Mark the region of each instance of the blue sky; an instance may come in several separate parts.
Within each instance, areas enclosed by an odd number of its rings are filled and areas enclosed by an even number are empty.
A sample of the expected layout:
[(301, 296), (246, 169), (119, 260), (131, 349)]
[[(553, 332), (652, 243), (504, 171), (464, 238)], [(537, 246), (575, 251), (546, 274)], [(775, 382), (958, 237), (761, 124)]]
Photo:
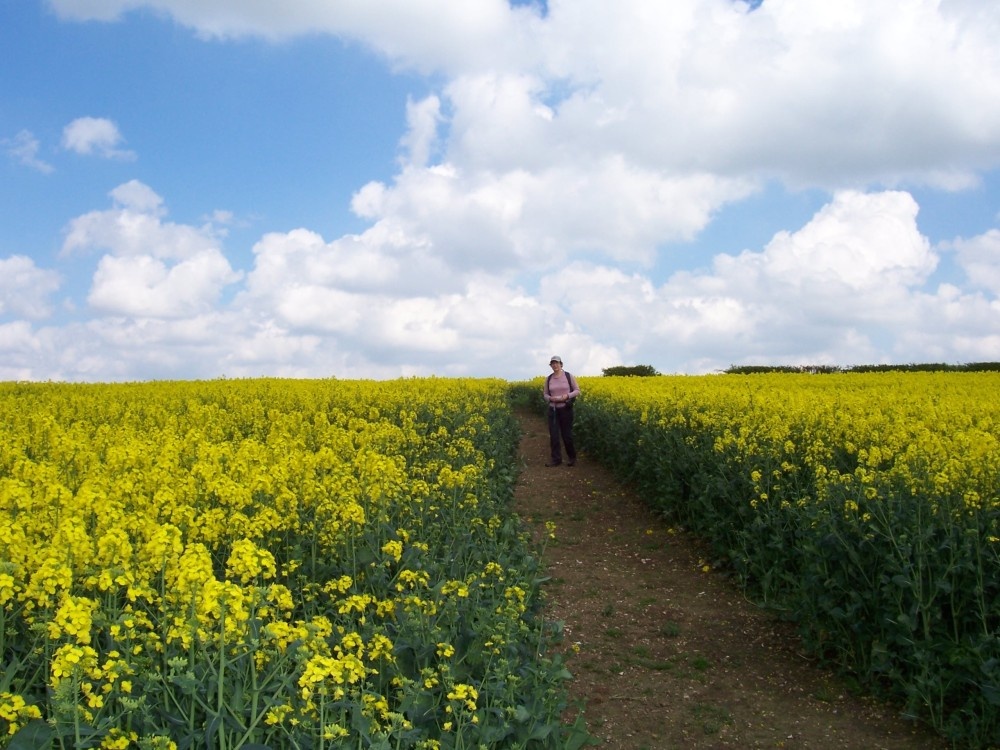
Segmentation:
[(531, 377), (557, 352), (575, 374), (596, 374), (611, 364), (651, 364), (662, 372), (705, 373), (736, 364), (838, 364), (1000, 361), (1000, 17), (1000, 5), (969, 0), (766, 0), (749, 4), (739, 0), (552, 0), (546, 4), (497, 0), (296, 0), (274, 5), (217, 0), (53, 0), (4, 4), (0, 12), (0, 342), (0, 379), (102, 381), (265, 376), (375, 378), (417, 375)]

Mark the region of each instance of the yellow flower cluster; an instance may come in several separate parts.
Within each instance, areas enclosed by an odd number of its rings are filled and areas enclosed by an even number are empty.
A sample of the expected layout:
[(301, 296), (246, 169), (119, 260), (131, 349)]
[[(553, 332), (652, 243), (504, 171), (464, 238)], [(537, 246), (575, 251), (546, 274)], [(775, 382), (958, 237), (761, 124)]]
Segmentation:
[(29, 705), (21, 695), (13, 694), (6, 692), (0, 692), (0, 722), (0, 731), (9, 736), (13, 735), (28, 721), (41, 718), (41, 712), (37, 706)]

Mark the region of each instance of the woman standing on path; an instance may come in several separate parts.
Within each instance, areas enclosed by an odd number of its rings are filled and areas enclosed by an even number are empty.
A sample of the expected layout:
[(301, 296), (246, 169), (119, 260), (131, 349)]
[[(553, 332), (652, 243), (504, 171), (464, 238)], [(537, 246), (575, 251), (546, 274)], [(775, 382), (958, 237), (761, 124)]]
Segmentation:
[(574, 378), (569, 373), (564, 371), (561, 357), (553, 355), (549, 363), (553, 371), (547, 378), (543, 390), (543, 396), (548, 405), (548, 424), (550, 439), (551, 459), (547, 467), (562, 465), (562, 454), (560, 440), (565, 446), (569, 467), (575, 466), (576, 452), (573, 440), (573, 399), (580, 395), (580, 390)]

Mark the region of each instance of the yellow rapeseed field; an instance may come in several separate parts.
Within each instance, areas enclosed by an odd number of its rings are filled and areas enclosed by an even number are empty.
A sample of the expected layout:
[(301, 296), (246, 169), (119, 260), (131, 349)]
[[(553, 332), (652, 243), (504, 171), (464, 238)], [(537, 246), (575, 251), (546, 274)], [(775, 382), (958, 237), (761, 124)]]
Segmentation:
[(540, 738), (544, 746), (560, 747), (564, 668), (545, 654), (551, 631), (535, 615), (538, 567), (507, 508), (513, 482), (516, 433), (504, 382), (490, 380), (302, 381), (262, 380), (96, 385), (0, 383), (0, 736), (56, 747), (391, 747), (437, 748), (495, 746)]

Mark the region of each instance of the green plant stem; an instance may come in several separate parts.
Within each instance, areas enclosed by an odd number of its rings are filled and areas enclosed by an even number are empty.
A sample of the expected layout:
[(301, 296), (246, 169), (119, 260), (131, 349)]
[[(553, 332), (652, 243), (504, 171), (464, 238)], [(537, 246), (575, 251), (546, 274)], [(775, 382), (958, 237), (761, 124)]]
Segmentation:
[(222, 718), (226, 710), (225, 695), (226, 651), (225, 629), (226, 617), (226, 609), (224, 598), (220, 603), (219, 632), (219, 663), (216, 682), (216, 714), (218, 721), (219, 749), (225, 750), (227, 733)]

